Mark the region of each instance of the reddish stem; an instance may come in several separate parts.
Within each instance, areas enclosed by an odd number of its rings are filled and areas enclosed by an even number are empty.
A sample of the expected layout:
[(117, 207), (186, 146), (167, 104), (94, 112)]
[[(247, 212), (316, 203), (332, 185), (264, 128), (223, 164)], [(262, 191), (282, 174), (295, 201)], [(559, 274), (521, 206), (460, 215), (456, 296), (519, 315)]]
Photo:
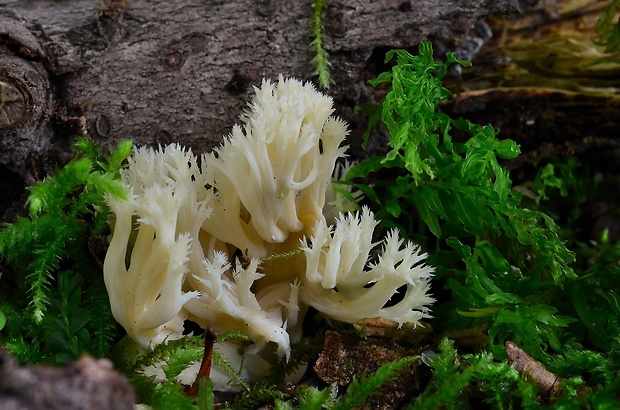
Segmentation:
[(194, 382), (190, 388), (186, 392), (187, 395), (192, 396), (197, 396), (199, 388), (199, 382), (203, 377), (208, 378), (210, 374), (211, 367), (212, 361), (212, 356), (214, 344), (216, 336), (211, 327), (212, 326), (208, 326), (205, 332), (205, 346), (203, 358), (201, 364), (200, 369)]

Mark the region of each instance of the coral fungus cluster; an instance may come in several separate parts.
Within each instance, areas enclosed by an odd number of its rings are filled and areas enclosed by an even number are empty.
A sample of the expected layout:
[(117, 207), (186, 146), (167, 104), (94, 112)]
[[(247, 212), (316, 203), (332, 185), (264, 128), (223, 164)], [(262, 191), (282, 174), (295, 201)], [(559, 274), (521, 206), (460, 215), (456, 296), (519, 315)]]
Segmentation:
[[(424, 264), (425, 256), (414, 243), (404, 243), (393, 230), (380, 242), (373, 242), (373, 232), (378, 222), (367, 208), (354, 213), (340, 213), (333, 222), (325, 217), (326, 194), (331, 188), (332, 172), (347, 148), (340, 146), (347, 134), (346, 124), (333, 116), (332, 100), (314, 89), (312, 85), (281, 77), (277, 85), (265, 80), (241, 120), (219, 148), (198, 158), (190, 151), (174, 144), (159, 149), (141, 148), (136, 150), (122, 176), (131, 193), (129, 200), (108, 199), (114, 215), (113, 234), (104, 267), (105, 279), (114, 316), (131, 338), (144, 347), (182, 336), (184, 321), (190, 320), (204, 327), (211, 326), (217, 332), (232, 330), (242, 331), (252, 340), (254, 351), (276, 348), (279, 357), (288, 357), (292, 342), (301, 336), (301, 323), (309, 306), (336, 320), (347, 322), (373, 317), (382, 317), (400, 323), (416, 323), (429, 315), (428, 306), (434, 301), (428, 294), (433, 268)], [(397, 300), (387, 304), (398, 291), (403, 294)]]

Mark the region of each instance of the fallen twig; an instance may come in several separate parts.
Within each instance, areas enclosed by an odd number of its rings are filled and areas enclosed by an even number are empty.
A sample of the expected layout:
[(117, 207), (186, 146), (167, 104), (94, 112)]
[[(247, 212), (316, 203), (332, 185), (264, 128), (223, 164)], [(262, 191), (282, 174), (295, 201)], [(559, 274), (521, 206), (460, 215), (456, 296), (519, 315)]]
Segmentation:
[(514, 343), (510, 341), (505, 341), (505, 347), (509, 362), (515, 365), (516, 370), (521, 374), (525, 376), (535, 384), (546, 394), (551, 394), (554, 396), (562, 395), (562, 392), (560, 384), (561, 378), (548, 370), (540, 363), (531, 357)]

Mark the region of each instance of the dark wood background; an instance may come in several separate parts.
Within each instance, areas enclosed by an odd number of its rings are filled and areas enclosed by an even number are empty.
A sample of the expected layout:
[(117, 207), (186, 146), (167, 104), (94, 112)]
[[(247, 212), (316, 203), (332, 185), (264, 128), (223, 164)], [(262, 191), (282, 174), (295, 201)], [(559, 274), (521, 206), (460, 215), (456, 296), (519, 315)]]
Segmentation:
[[(178, 142), (200, 152), (213, 148), (227, 133), (245, 107), (253, 86), (260, 84), (262, 78), (276, 79), (279, 74), (313, 81), (313, 52), (310, 48), (313, 12), (310, 1), (264, 0), (209, 1), (205, 0), (103, 0), (0, 0), (0, 81), (23, 97), (23, 109), (18, 108), (0, 123), (0, 188), (3, 192), (0, 208), (2, 219), (11, 219), (23, 200), (23, 187), (42, 177), (69, 157), (71, 142), (84, 129), (98, 143), (113, 145), (119, 140), (129, 138), (140, 144), (163, 144)], [(356, 105), (377, 99), (366, 81), (381, 72), (385, 51), (394, 48), (413, 48), (422, 40), (433, 39), (449, 45), (458, 44), (476, 22), (492, 16), (515, 16), (531, 6), (536, 0), (382, 0), (328, 0), (325, 6), (324, 25), (334, 85), (327, 91), (336, 101), (336, 113), (349, 121), (352, 131), (349, 143), (353, 148), (353, 156), (362, 155), (357, 142), (366, 125), (366, 119), (352, 113)], [(5, 97), (2, 104), (16, 104)]]

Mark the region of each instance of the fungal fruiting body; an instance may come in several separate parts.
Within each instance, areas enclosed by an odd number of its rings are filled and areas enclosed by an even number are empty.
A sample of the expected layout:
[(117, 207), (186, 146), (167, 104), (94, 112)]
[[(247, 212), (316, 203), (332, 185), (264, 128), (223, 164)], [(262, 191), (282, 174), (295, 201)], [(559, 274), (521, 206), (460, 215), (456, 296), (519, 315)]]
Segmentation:
[[(401, 240), (395, 230), (389, 232), (383, 241), (373, 242), (373, 233), (378, 222), (367, 208), (351, 212), (336, 214), (326, 200), (336, 162), (344, 156), (346, 147), (341, 146), (348, 132), (344, 122), (332, 116), (332, 99), (320, 93), (310, 84), (280, 77), (278, 84), (265, 80), (238, 124), (218, 149), (198, 159), (189, 151), (175, 144), (158, 149), (138, 148), (121, 176), (132, 194), (128, 201), (108, 199), (114, 215), (113, 234), (104, 265), (104, 274), (114, 316), (140, 346), (144, 347), (183, 336), (183, 321), (188, 319), (217, 332), (240, 330), (252, 340), (254, 353), (275, 349), (279, 358), (288, 358), (291, 346), (301, 335), (301, 324), (307, 308), (311, 307), (336, 320), (352, 323), (365, 318), (378, 317), (412, 325), (430, 316), (429, 306), (434, 300), (428, 295), (433, 268), (423, 263), (426, 256), (417, 245)], [(399, 291), (405, 292), (395, 303), (392, 297)], [(324, 207), (334, 216), (325, 218)]]

